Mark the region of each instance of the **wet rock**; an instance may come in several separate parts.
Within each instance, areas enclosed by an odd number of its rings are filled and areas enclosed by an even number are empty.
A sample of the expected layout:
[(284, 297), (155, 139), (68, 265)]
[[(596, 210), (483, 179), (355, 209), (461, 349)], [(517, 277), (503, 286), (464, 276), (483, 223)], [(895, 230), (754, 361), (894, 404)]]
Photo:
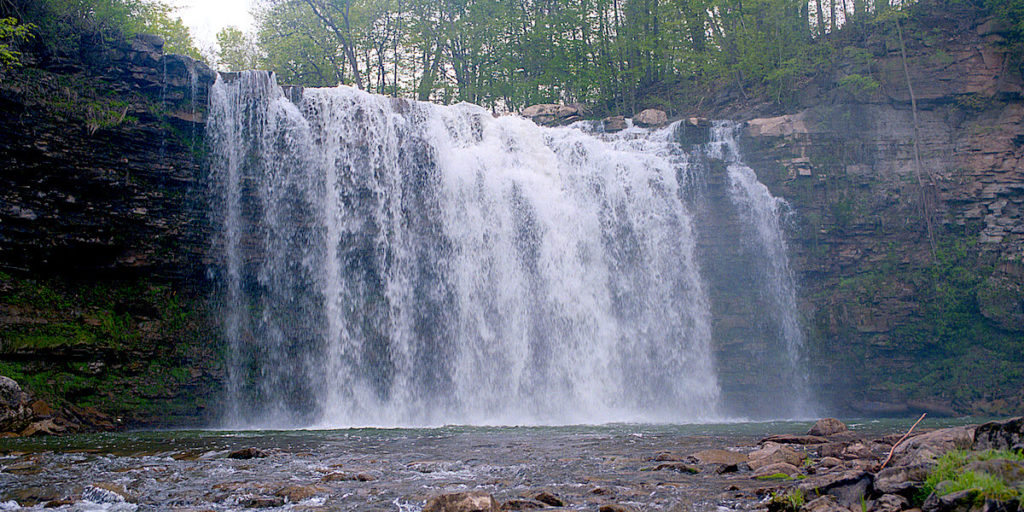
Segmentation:
[(606, 488), (599, 487), (597, 487), (589, 491), (591, 494), (598, 495), (611, 495), (615, 493), (611, 490)]
[(74, 501), (69, 499), (56, 499), (48, 501), (44, 504), (44, 508), (58, 508), (74, 504)]
[(931, 462), (939, 456), (954, 449), (970, 448), (974, 441), (974, 427), (968, 426), (942, 429), (912, 437), (895, 448), (893, 459), (895, 465), (912, 465)]
[(511, 511), (532, 510), (545, 508), (545, 504), (535, 500), (518, 498), (516, 499), (512, 499), (502, 503), (501, 510), (506, 511)]
[(627, 128), (626, 118), (620, 115), (618, 116), (614, 116), (608, 117), (602, 120), (603, 130), (607, 133), (614, 133), (623, 130)]
[(842, 452), (842, 458), (849, 460), (858, 459), (867, 459), (875, 457), (875, 456), (871, 449), (865, 444), (860, 442), (856, 442), (845, 447)]
[(355, 480), (361, 482), (368, 482), (376, 480), (376, 477), (368, 473), (360, 472), (355, 475)]
[(52, 419), (44, 419), (44, 420), (33, 422), (26, 427), (19, 435), (26, 437), (33, 436), (44, 436), (57, 435), (65, 432), (66, 428), (58, 424)]
[(793, 465), (785, 462), (776, 463), (763, 466), (753, 472), (752, 478), (761, 478), (778, 474), (783, 474), (791, 477), (801, 472), (800, 469)]
[(280, 489), (275, 492), (275, 496), (284, 498), (286, 502), (293, 503), (308, 499), (318, 494), (324, 493), (328, 490), (314, 485), (308, 486), (291, 486)]
[(607, 504), (599, 506), (599, 512), (636, 512), (631, 508), (623, 505), (617, 504)]
[(43, 419), (51, 417), (54, 413), (53, 409), (45, 401), (41, 400), (36, 400), (29, 406), (31, 410), (34, 417), (37, 418)]
[(263, 451), (253, 447), (249, 447), (231, 452), (226, 457), (233, 459), (245, 460), (257, 458), (264, 458), (268, 455)]
[(911, 466), (904, 466), (888, 467), (880, 471), (875, 475), (874, 486), (878, 492), (886, 494), (900, 494), (915, 488), (926, 479), (930, 468), (929, 464), (919, 464)]
[(83, 498), (96, 503), (106, 503), (133, 502), (137, 500), (137, 496), (133, 493), (129, 492), (123, 485), (111, 482), (99, 482), (85, 487), (81, 494)]
[(545, 504), (555, 507), (562, 507), (566, 506), (566, 502), (557, 496), (550, 492), (546, 491), (541, 491), (533, 496), (533, 499)]
[(280, 507), (285, 504), (285, 498), (280, 496), (255, 496), (251, 497), (247, 497), (239, 500), (239, 505), (245, 508), (263, 508)]
[(976, 461), (966, 465), (962, 471), (982, 472), (997, 477), (1007, 483), (1009, 486), (1014, 487), (1024, 482), (1024, 462), (1002, 459), (992, 459), (983, 461)]
[(667, 462), (645, 470), (652, 471), (659, 471), (668, 470), (686, 473), (695, 474), (700, 472), (700, 468), (695, 466), (680, 462)]
[(849, 430), (848, 427), (841, 421), (835, 418), (823, 418), (818, 420), (809, 430), (807, 434), (811, 436), (828, 436)]
[(700, 451), (693, 454), (692, 457), (701, 464), (719, 464), (734, 465), (745, 464), (748, 460), (748, 456), (744, 454), (720, 449), (709, 449)]
[(755, 471), (764, 466), (776, 463), (782, 462), (797, 466), (801, 465), (805, 456), (786, 446), (770, 442), (764, 445), (759, 449), (753, 451), (748, 454), (748, 460), (747, 464)]
[(665, 125), (668, 121), (667, 115), (664, 111), (657, 109), (646, 109), (637, 114), (633, 119), (635, 125), (643, 127), (655, 127)]
[(564, 105), (550, 104), (540, 104), (527, 107), (522, 110), (521, 116), (529, 118), (539, 125), (552, 126), (566, 125), (581, 119), (580, 111), (577, 107)]
[(838, 503), (845, 506), (859, 505), (861, 498), (870, 492), (872, 485), (872, 476), (868, 472), (857, 470), (851, 470), (842, 472), (831, 473), (807, 478), (797, 486), (806, 496), (827, 494), (835, 497)]
[(869, 503), (868, 508), (868, 512), (899, 512), (909, 505), (909, 501), (902, 496), (891, 494), (885, 494)]
[(800, 435), (783, 434), (770, 436), (761, 440), (761, 444), (768, 442), (773, 442), (783, 444), (795, 444), (806, 445), (823, 444), (828, 442), (827, 438), (821, 436), (811, 435)]
[(32, 410), (25, 404), (29, 397), (14, 380), (4, 376), (0, 376), (0, 432), (20, 432), (28, 426), (32, 418)]
[(844, 463), (839, 458), (833, 457), (823, 457), (818, 463), (819, 466), (827, 468), (831, 468), (840, 466)]
[(24, 507), (32, 507), (44, 502), (55, 500), (61, 497), (60, 491), (55, 487), (21, 487), (9, 491), (3, 494), (3, 498), (13, 500), (17, 502)]
[(740, 466), (737, 464), (720, 464), (715, 466), (713, 473), (720, 475), (725, 474), (735, 473), (740, 471)]
[(937, 492), (933, 492), (925, 501), (921, 507), (924, 512), (969, 512), (978, 495), (978, 491), (974, 489), (968, 489), (941, 496)]
[(806, 503), (800, 508), (800, 512), (849, 512), (849, 509), (840, 505), (832, 495), (825, 495), (817, 498)]
[(341, 472), (334, 472), (323, 476), (320, 481), (326, 483), (332, 482), (343, 481), (357, 481), (357, 475)]
[(977, 450), (992, 449), (1009, 449), (1020, 450), (1024, 449), (1024, 417), (1017, 417), (1007, 420), (990, 422), (977, 427), (974, 436), (973, 449)]
[(443, 494), (430, 499), (423, 508), (421, 512), (498, 512), (500, 508), (493, 496), (486, 492), (482, 491), (460, 492), (459, 493)]
[(844, 450), (852, 443), (846, 442), (836, 442), (832, 443), (828, 443), (817, 447), (819, 456), (826, 458), (831, 458), (842, 459)]

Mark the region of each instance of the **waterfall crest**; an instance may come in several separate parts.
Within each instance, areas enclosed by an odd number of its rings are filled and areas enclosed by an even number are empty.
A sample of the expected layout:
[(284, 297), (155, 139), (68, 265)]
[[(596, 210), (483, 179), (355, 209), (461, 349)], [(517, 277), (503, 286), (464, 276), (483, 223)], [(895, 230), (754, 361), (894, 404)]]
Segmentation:
[(698, 256), (697, 228), (685, 190), (693, 180), (694, 156), (676, 142), (676, 125), (654, 131), (631, 128), (612, 136), (576, 128), (542, 128), (514, 115), (496, 118), (480, 107), (463, 104), (448, 107), (376, 96), (346, 87), (306, 90), (294, 103), (267, 73), (245, 72), (228, 81), (220, 77), (211, 92), (210, 122), (212, 215), (217, 227), (214, 273), (222, 288), (225, 338), (229, 344), (226, 417), (232, 426), (424, 426), (446, 424), (556, 424), (617, 422), (689, 422), (722, 420), (721, 395), (713, 356), (711, 307)]

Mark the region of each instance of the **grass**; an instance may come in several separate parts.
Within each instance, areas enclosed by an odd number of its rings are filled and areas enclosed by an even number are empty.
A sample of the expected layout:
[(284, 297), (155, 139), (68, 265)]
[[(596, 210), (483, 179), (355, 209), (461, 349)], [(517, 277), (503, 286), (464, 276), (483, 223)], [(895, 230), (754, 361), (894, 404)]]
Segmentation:
[(806, 502), (805, 496), (801, 490), (797, 489), (790, 489), (786, 494), (777, 493), (773, 493), (769, 510), (792, 512), (800, 510)]
[(998, 477), (983, 472), (965, 471), (964, 467), (973, 462), (997, 459), (1024, 462), (1024, 453), (1007, 450), (989, 450), (981, 451), (953, 450), (940, 457), (916, 497), (915, 502), (920, 503), (939, 488), (941, 483), (949, 482), (941, 487), (941, 494), (946, 495), (960, 491), (972, 489), (979, 491), (974, 499), (979, 503), (987, 499), (1000, 500), (1024, 499), (1024, 489), (1011, 487)]

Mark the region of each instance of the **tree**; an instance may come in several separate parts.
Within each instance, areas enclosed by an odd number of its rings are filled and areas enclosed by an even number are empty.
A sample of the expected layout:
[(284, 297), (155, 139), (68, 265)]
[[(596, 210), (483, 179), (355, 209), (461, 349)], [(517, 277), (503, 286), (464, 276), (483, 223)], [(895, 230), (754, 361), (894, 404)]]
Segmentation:
[(259, 64), (259, 54), (254, 39), (235, 27), (231, 26), (222, 29), (216, 35), (216, 41), (218, 46), (217, 55), (217, 67), (229, 71), (237, 71), (255, 69)]
[(29, 23), (28, 25), (20, 24), (16, 18), (0, 18), (0, 71), (19, 66), (21, 54), (18, 50), (11, 49), (19, 43), (27, 40), (32, 37), (30, 30), (35, 27)]

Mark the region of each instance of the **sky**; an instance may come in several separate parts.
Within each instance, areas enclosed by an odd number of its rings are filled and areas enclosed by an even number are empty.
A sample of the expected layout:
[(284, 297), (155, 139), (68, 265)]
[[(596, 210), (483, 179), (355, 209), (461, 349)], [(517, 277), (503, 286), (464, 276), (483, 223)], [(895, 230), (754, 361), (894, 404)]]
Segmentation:
[(227, 26), (234, 26), (246, 32), (252, 32), (254, 20), (250, 12), (254, 0), (169, 0), (168, 3), (178, 8), (174, 15), (179, 16), (188, 28), (200, 48), (209, 48), (214, 46), (216, 32)]

